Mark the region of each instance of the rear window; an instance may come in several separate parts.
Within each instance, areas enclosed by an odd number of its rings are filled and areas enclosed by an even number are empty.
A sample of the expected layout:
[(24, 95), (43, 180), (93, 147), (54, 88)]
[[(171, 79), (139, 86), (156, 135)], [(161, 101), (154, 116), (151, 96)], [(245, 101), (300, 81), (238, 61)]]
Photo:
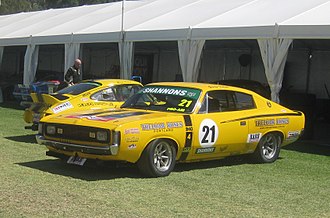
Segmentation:
[(59, 94), (65, 94), (78, 95), (82, 93), (98, 87), (102, 85), (100, 83), (92, 82), (82, 82), (84, 83), (79, 83), (72, 86), (67, 87), (57, 92)]

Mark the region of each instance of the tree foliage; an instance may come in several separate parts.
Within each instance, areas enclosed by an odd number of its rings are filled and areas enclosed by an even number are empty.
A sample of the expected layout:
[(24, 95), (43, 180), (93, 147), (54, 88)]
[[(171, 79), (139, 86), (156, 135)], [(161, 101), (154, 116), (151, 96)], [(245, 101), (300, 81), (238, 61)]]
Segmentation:
[(23, 12), (42, 10), (53, 8), (58, 8), (71, 7), (83, 5), (97, 4), (104, 3), (119, 1), (120, 0), (13, 0), (0, 0), (0, 15), (10, 14), (14, 13)]

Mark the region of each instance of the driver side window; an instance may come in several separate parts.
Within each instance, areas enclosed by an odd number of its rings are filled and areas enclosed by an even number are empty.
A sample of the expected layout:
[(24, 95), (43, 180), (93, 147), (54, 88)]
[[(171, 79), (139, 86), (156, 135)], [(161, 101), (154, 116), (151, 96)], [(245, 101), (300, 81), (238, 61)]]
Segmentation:
[(247, 94), (238, 92), (230, 91), (217, 90), (215, 91), (211, 91), (206, 94), (203, 102), (201, 107), (199, 111), (199, 113), (212, 113), (228, 111), (234, 111), (250, 109), (256, 108), (252, 96)]
[(92, 95), (91, 98), (92, 100), (103, 101), (116, 101), (115, 95), (114, 94), (112, 88), (109, 88), (102, 90)]

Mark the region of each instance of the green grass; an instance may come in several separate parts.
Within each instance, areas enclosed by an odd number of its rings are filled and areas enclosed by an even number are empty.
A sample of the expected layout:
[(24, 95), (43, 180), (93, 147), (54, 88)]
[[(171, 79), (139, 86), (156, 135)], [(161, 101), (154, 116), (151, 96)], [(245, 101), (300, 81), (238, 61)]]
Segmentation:
[(32, 130), (24, 130), (23, 110), (0, 106), (0, 217), (330, 217), (330, 166), (329, 149), (324, 147), (322, 151), (313, 152), (317, 148), (302, 152), (300, 148), (314, 148), (312, 144), (301, 142), (281, 151), (280, 159), (272, 164), (250, 164), (240, 157), (229, 158), (222, 160), (188, 164), (178, 164), (173, 172), (168, 177), (160, 178), (143, 178), (135, 166), (123, 166), (116, 168), (95, 165), (80, 167), (65, 164), (58, 160), (45, 155), (46, 148), (36, 144)]

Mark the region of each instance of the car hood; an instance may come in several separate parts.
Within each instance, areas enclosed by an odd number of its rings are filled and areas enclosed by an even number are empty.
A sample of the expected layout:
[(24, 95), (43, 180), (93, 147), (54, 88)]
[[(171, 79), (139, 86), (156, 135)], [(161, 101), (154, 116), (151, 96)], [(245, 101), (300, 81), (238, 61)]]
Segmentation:
[(152, 120), (157, 119), (162, 120), (167, 119), (164, 117), (182, 116), (183, 114), (174, 113), (168, 114), (170, 113), (141, 110), (123, 109), (113, 109), (109, 110), (91, 110), (77, 113), (54, 115), (47, 117), (41, 120), (41, 122), (47, 122), (76, 125), (90, 126), (104, 128), (104, 127), (111, 128), (115, 128), (115, 127), (129, 123), (138, 122), (150, 123)]

